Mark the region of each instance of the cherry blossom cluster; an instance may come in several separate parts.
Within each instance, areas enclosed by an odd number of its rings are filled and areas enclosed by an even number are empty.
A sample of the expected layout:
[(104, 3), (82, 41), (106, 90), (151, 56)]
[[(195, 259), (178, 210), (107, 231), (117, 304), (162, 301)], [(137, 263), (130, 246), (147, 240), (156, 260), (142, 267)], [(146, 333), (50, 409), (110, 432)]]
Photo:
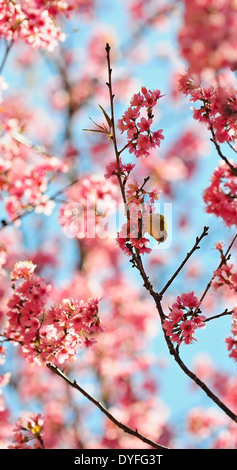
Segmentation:
[(79, 13), (85, 13), (90, 16), (94, 15), (93, 14), (93, 11), (96, 5), (96, 0), (67, 0), (69, 5), (69, 9), (79, 10)]
[[(141, 291), (129, 274), (126, 278), (117, 270), (115, 275), (108, 277), (103, 284), (103, 290), (106, 294), (106, 303), (104, 307), (103, 315), (107, 318), (106, 325), (101, 341), (98, 340), (93, 349), (89, 350), (85, 358), (87, 366), (97, 371), (97, 376), (101, 380), (104, 396), (109, 396), (109, 390), (115, 390), (110, 402), (127, 425), (135, 429), (138, 424), (141, 433), (147, 434), (149, 429), (153, 429), (156, 435), (162, 435), (162, 443), (167, 446), (173, 432), (169, 420), (166, 405), (157, 392), (157, 378), (153, 372), (153, 365), (158, 363), (149, 346), (158, 333), (158, 328), (156, 320), (156, 308), (149, 296), (143, 297)], [(105, 425), (105, 432), (101, 438), (102, 446), (117, 448), (124, 446), (128, 448), (141, 448), (141, 444), (136, 442), (133, 438), (127, 437), (125, 445), (123, 434), (106, 420)], [(97, 443), (93, 439), (91, 447)], [(28, 381), (26, 377), (22, 388)], [(108, 347), (111, 351), (108, 356)], [(97, 250), (95, 257), (99, 255)]]
[(206, 205), (206, 211), (211, 214), (215, 214), (217, 217), (221, 217), (225, 223), (229, 227), (237, 225), (237, 201), (236, 197), (237, 185), (237, 177), (233, 175), (229, 167), (226, 163), (221, 163), (215, 170), (212, 175), (211, 179), (211, 183), (209, 187), (204, 190), (203, 199)]
[[(4, 427), (5, 425), (7, 430), (8, 426), (8, 412), (6, 403), (3, 397), (2, 389), (8, 384), (10, 380), (11, 374), (10, 372), (7, 372), (3, 374), (0, 374), (0, 416), (1, 428), (3, 428), (3, 436), (4, 434)], [(5, 363), (6, 355), (7, 350), (0, 343), (0, 366), (1, 366)], [(0, 434), (0, 444), (1, 442), (1, 432)]]
[(198, 78), (194, 74), (186, 73), (179, 78), (179, 88), (185, 95), (189, 95), (191, 103), (201, 101), (201, 106), (198, 108), (193, 108), (193, 117), (200, 122), (204, 123), (207, 127), (213, 131), (215, 135), (215, 140), (221, 143), (226, 142), (235, 142), (237, 135), (236, 114), (237, 116), (237, 105), (236, 90), (230, 86), (217, 86), (215, 87), (212, 85), (206, 88), (202, 86)]
[[(151, 299), (142, 297), (140, 290), (130, 278), (125, 278), (116, 270), (120, 260), (113, 259), (114, 275), (110, 275), (102, 282), (103, 296), (106, 300), (103, 307), (103, 314), (106, 318), (106, 328), (103, 332), (100, 340), (83, 355), (83, 360), (77, 360), (73, 365), (74, 374), (80, 381), (80, 376), (89, 382), (96, 372), (97, 380), (101, 383), (104, 396), (110, 396), (110, 389), (114, 390), (113, 396), (110, 400), (111, 405), (127, 425), (134, 429), (139, 425), (140, 432), (146, 435), (149, 429), (154, 429), (156, 435), (162, 436), (162, 444), (168, 446), (174, 433), (169, 422), (168, 410), (166, 404), (157, 392), (158, 381), (153, 372), (153, 365), (157, 362), (155, 357), (149, 350), (150, 343), (157, 335), (156, 308)], [(22, 405), (27, 409), (30, 401), (36, 400), (41, 403), (41, 410), (44, 420), (44, 425), (42, 437), (45, 449), (78, 448), (79, 439), (82, 445), (87, 439), (87, 447), (93, 448), (98, 447), (97, 436), (89, 435), (89, 439), (82, 431), (76, 415), (71, 414), (72, 419), (68, 421), (68, 410), (71, 411), (71, 395), (65, 393), (64, 383), (47, 368), (21, 361), (14, 375)], [(80, 273), (68, 285), (63, 295), (71, 297), (79, 287), (87, 297), (86, 282), (91, 271), (98, 273), (101, 267), (101, 255), (104, 261), (108, 252), (108, 243), (104, 244), (103, 240), (97, 239), (94, 254), (87, 250), (85, 268), (87, 277)], [(127, 436), (107, 420), (104, 422), (105, 429), (100, 438), (100, 447), (127, 448), (141, 447), (135, 438)], [(12, 429), (5, 441), (6, 447), (12, 439)], [(77, 420), (77, 426), (72, 429), (73, 418)], [(89, 282), (90, 289), (94, 291), (94, 286)], [(0, 439), (3, 429), (1, 420)], [(140, 385), (138, 389), (136, 377)], [(92, 262), (88, 262), (90, 257)]]
[(141, 235), (138, 235), (139, 223), (139, 218), (133, 222), (129, 221), (123, 225), (119, 233), (118, 234), (117, 241), (120, 248), (126, 255), (131, 256), (133, 247), (141, 254), (150, 254), (152, 250), (149, 246), (149, 239)]
[(187, 428), (190, 433), (196, 437), (200, 439), (206, 439), (211, 437), (212, 433), (216, 430), (222, 425), (222, 426), (226, 424), (225, 416), (224, 418), (220, 411), (214, 408), (206, 409), (200, 407), (191, 409), (187, 416)]
[[(126, 131), (128, 142), (127, 146), (130, 153), (133, 153), (136, 157), (140, 157), (144, 158), (149, 156), (149, 151), (157, 146), (160, 146), (160, 143), (164, 138), (162, 129), (152, 132), (151, 127), (154, 118), (153, 109), (157, 102), (162, 96), (160, 90), (152, 91), (142, 87), (140, 92), (133, 96), (130, 102), (130, 106), (120, 119), (118, 121), (118, 127), (122, 135)], [(141, 111), (144, 111), (143, 116), (141, 116)]]
[(50, 157), (46, 155), (36, 155), (33, 149), (26, 147), (17, 141), (15, 137), (19, 135), (19, 124), (17, 120), (13, 119), (8, 119), (2, 126), (2, 134), (0, 138), (0, 149), (1, 153), (0, 162), (0, 187), (3, 192), (5, 208), (10, 219), (13, 220), (22, 215), (25, 211), (34, 209), (38, 212), (42, 212), (46, 215), (50, 215), (54, 206), (54, 202), (50, 200), (46, 193), (50, 181), (59, 173), (67, 171), (67, 166), (56, 157)]
[(2, 269), (5, 264), (7, 260), (7, 250), (5, 246), (1, 242), (0, 245), (0, 274), (2, 271)]
[(181, 53), (188, 63), (192, 71), (200, 72), (204, 69), (213, 69), (217, 71), (224, 67), (230, 67), (235, 69), (237, 65), (236, 53), (237, 43), (237, 26), (236, 3), (231, 0), (223, 0), (219, 1), (213, 0), (184, 0), (184, 23), (179, 33), (179, 41), (181, 49)]
[(200, 303), (197, 298), (192, 290), (192, 292), (178, 296), (176, 300), (172, 305), (170, 309), (169, 317), (163, 322), (163, 328), (165, 329), (167, 336), (169, 336), (173, 342), (175, 342), (179, 345), (183, 342), (186, 344), (190, 344), (194, 340), (198, 341), (194, 337), (195, 330), (198, 328), (205, 328), (205, 323), (206, 317), (202, 315), (199, 315), (199, 309)]
[(19, 418), (13, 431), (14, 432), (13, 439), (14, 444), (8, 446), (9, 449), (43, 449), (43, 442), (42, 438), (44, 425), (44, 421), (43, 417), (39, 414), (32, 413), (27, 417)]
[[(185, 130), (184, 132), (175, 139), (170, 148), (165, 156), (165, 159), (162, 159), (163, 166), (163, 170), (165, 176), (168, 172), (167, 178), (171, 178), (169, 179), (175, 181), (183, 177), (191, 178), (194, 175), (198, 165), (198, 161), (201, 157), (203, 155), (207, 154), (209, 149), (208, 144), (201, 134), (200, 130), (196, 131), (190, 128)], [(162, 163), (154, 162), (157, 168), (161, 167)], [(163, 172), (162, 171), (161, 169), (159, 173)]]
[[(1, 422), (0, 431), (0, 442), (1, 448), (5, 448), (4, 443), (9, 439), (12, 434), (12, 427), (10, 421), (10, 415), (7, 403), (7, 401), (4, 397), (2, 389), (9, 384), (11, 374), (7, 371), (6, 373), (2, 375), (0, 373), (0, 424)], [(4, 364), (5, 358), (5, 350), (1, 345), (0, 347), (0, 365)]]
[(143, 23), (151, 25), (149, 26), (156, 25), (157, 23), (161, 24), (166, 21), (168, 14), (172, 12), (174, 8), (174, 4), (164, 3), (159, 5), (158, 8), (156, 0), (132, 0), (128, 5), (129, 11), (135, 23), (136, 22), (140, 21)]
[(4, 364), (6, 355), (6, 348), (4, 348), (1, 344), (0, 347), (0, 365)]
[(152, 217), (155, 207), (154, 203), (158, 200), (161, 192), (162, 191), (156, 187), (149, 191), (144, 189), (144, 184), (141, 186), (135, 179), (128, 183), (128, 188), (126, 192), (127, 209), (129, 216), (127, 217), (127, 221), (122, 227), (118, 235), (117, 241), (120, 247), (125, 254), (130, 255), (133, 247), (141, 254), (148, 254), (152, 251), (149, 246), (150, 240), (143, 235), (147, 232), (152, 234), (148, 227), (146, 222), (148, 217)]
[(91, 14), (94, 7), (94, 0), (41, 0), (0, 0), (0, 37), (5, 37), (8, 41), (13, 40), (15, 41), (21, 39), (34, 48), (40, 48), (45, 49), (50, 52), (54, 50), (58, 43), (64, 41), (66, 36), (61, 30), (59, 25), (56, 21), (63, 13), (68, 17), (73, 10), (83, 13)]
[(225, 341), (226, 341), (228, 350), (230, 351), (229, 353), (229, 357), (233, 358), (236, 362), (237, 360), (237, 308), (236, 306), (233, 310), (232, 319), (232, 323), (231, 330), (232, 336), (228, 336)]
[(214, 289), (218, 289), (222, 286), (226, 285), (232, 290), (237, 293), (237, 271), (233, 271), (233, 264), (228, 264), (226, 263), (221, 267), (217, 270), (214, 273), (215, 278), (212, 284)]
[(86, 236), (89, 238), (94, 238), (97, 233), (97, 229), (101, 220), (115, 211), (119, 199), (118, 186), (114, 181), (110, 181), (100, 174), (96, 175), (82, 177), (79, 182), (72, 186), (67, 192), (68, 198), (68, 202), (62, 205), (60, 209), (59, 221), (65, 233), (69, 237), (83, 238)]
[[(42, 48), (52, 52), (60, 41), (65, 41), (65, 35), (56, 24), (53, 17), (59, 12), (64, 11), (67, 7), (67, 3), (62, 1), (58, 2), (58, 6), (56, 6), (56, 2), (45, 2), (34, 0), (30, 2), (23, 0), (0, 0), (0, 37), (5, 37), (8, 41), (21, 39), (34, 48)], [(50, 8), (47, 8), (47, 3), (49, 3)]]
[(124, 164), (121, 159), (120, 157), (119, 160), (119, 168), (116, 160), (114, 160), (110, 162), (106, 165), (105, 178), (108, 179), (112, 177), (117, 177), (119, 173), (122, 177), (127, 179), (131, 171), (134, 169), (135, 165), (136, 164), (128, 163)]
[(95, 340), (91, 337), (91, 333), (100, 329), (100, 321), (98, 317), (98, 299), (89, 299), (86, 301), (69, 298), (63, 300), (55, 305), (47, 306), (49, 302), (48, 296), (51, 286), (46, 284), (43, 279), (35, 275), (35, 271), (36, 265), (29, 261), (20, 261), (15, 266), (11, 274), (12, 284), (14, 291), (8, 302), (8, 324), (4, 334), (6, 338), (20, 344), (22, 352), (28, 362), (43, 364), (50, 362), (56, 365), (61, 364), (69, 360), (73, 360), (77, 349), (79, 347), (92, 345)]
[(154, 188), (150, 191), (145, 190), (143, 186), (139, 185), (139, 184), (135, 179), (130, 183), (128, 184), (128, 188), (126, 194), (126, 198), (128, 205), (134, 204), (137, 205), (143, 204), (146, 197), (149, 199), (150, 206), (152, 211), (154, 202), (158, 200), (160, 195), (162, 191), (158, 188), (156, 187)]
[[(187, 426), (189, 431), (196, 437), (203, 438), (209, 438), (214, 437), (214, 439), (210, 446), (213, 449), (235, 449), (237, 444), (237, 432), (235, 423), (232, 423), (226, 416), (221, 413), (218, 418), (218, 411), (212, 408), (206, 409), (208, 408), (196, 408), (188, 414)], [(206, 354), (201, 354), (195, 358), (193, 371), (200, 379), (204, 381), (233, 409), (236, 409), (236, 400), (237, 380), (236, 376), (227, 374), (226, 370), (222, 370), (214, 364), (213, 360)], [(220, 427), (218, 431), (216, 427), (218, 419)], [(208, 430), (207, 426), (209, 421), (211, 426)]]

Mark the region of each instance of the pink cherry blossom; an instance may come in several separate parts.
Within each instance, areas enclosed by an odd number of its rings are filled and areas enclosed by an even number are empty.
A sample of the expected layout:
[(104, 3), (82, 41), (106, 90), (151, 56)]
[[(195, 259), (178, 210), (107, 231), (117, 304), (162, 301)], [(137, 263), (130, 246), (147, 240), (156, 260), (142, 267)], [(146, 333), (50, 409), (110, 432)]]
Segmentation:
[[(121, 133), (127, 132), (128, 148), (130, 153), (134, 153), (137, 158), (140, 157), (144, 158), (149, 156), (150, 149), (160, 145), (160, 141), (164, 139), (163, 130), (154, 131), (150, 130), (153, 122), (153, 108), (157, 103), (158, 100), (163, 96), (159, 90), (152, 91), (142, 87), (140, 92), (133, 96), (130, 102), (130, 106), (128, 109), (118, 121), (117, 125)], [(138, 120), (142, 108), (145, 108), (147, 117), (142, 116), (139, 122)]]
[(211, 68), (218, 71), (220, 69), (228, 66), (234, 69), (237, 67), (235, 53), (237, 43), (236, 24), (236, 11), (235, 4), (229, 0), (218, 2), (206, 0), (201, 1), (197, 0), (192, 1), (184, 0), (184, 19), (183, 24), (179, 33), (179, 40), (182, 55), (188, 62), (191, 70), (200, 73), (204, 70)]
[(52, 13), (56, 14), (59, 10), (50, 11), (45, 7), (44, 3), (38, 4), (40, 3), (34, 0), (30, 3), (21, 0), (14, 2), (7, 0), (0, 0), (0, 7), (1, 12), (0, 17), (0, 36), (4, 37), (8, 40), (17, 40), (22, 39), (34, 48), (42, 48), (52, 52), (60, 40), (62, 42), (65, 38), (65, 34), (61, 32), (59, 27), (55, 23)]
[(142, 254), (146, 253), (150, 253), (151, 252), (151, 248), (149, 248), (149, 240), (143, 237), (142, 238), (136, 239), (132, 239), (131, 241), (131, 245), (137, 249)]
[(215, 170), (212, 176), (210, 186), (205, 189), (203, 196), (204, 201), (206, 205), (206, 211), (211, 214), (215, 214), (217, 217), (221, 217), (225, 223), (229, 227), (237, 225), (237, 201), (235, 196), (237, 187), (237, 177), (232, 174), (228, 165), (225, 163), (218, 166)]
[(188, 413), (187, 420), (187, 425), (188, 431), (196, 437), (200, 439), (205, 439), (211, 436), (212, 432), (218, 429), (220, 426), (225, 424), (225, 420), (219, 411), (212, 408), (207, 409), (201, 408), (194, 408)]
[(193, 118), (203, 123), (215, 134), (215, 140), (221, 143), (228, 142), (235, 142), (236, 138), (236, 119), (235, 119), (237, 110), (236, 91), (232, 85), (227, 83), (226, 87), (214, 84), (202, 86), (200, 80), (189, 72), (180, 76), (179, 82), (181, 91), (186, 95), (190, 95), (190, 101), (194, 103), (199, 102), (199, 107), (193, 107)]
[(98, 299), (88, 299), (87, 301), (70, 299), (65, 299), (49, 308), (47, 306), (48, 296), (51, 286), (46, 284), (43, 280), (34, 274), (35, 266), (28, 262), (19, 262), (13, 270), (11, 275), (14, 292), (8, 303), (8, 325), (5, 332), (5, 337), (21, 345), (23, 354), (29, 362), (35, 362), (41, 364), (45, 364), (49, 362), (56, 364), (62, 364), (66, 361), (73, 360), (78, 347), (82, 347), (85, 341), (87, 347), (95, 341), (90, 337), (91, 333), (100, 329), (100, 321), (98, 315)]
[[(17, 141), (20, 135), (20, 123), (16, 120), (8, 119), (4, 122), (3, 131), (0, 140), (1, 157), (0, 164), (0, 186), (4, 193), (4, 204), (9, 217), (14, 220), (22, 216), (25, 211), (31, 211), (35, 208), (36, 212), (41, 212), (47, 215), (51, 215), (55, 203), (45, 194), (48, 188), (50, 182), (56, 175), (67, 171), (67, 166), (56, 157), (49, 158), (44, 155), (36, 155), (31, 144), (27, 143), (27, 148), (24, 144)], [(24, 138), (21, 136), (22, 142), (24, 142)]]
[[(237, 448), (237, 433), (230, 419), (209, 408), (190, 408), (180, 423), (175, 422), (162, 394), (162, 382), (170, 373), (174, 386), (176, 378), (169, 369), (169, 353), (179, 359), (179, 346), (193, 344), (205, 326), (214, 339), (214, 357), (217, 337), (215, 330), (222, 321), (231, 327), (225, 342), (230, 361), (236, 361), (236, 308), (237, 274), (235, 264), (236, 246), (228, 230), (236, 225), (236, 178), (228, 165), (221, 165), (212, 173), (209, 186), (203, 193), (206, 210), (224, 220), (227, 235), (215, 245), (222, 264), (207, 262), (212, 253), (213, 238), (200, 243), (200, 249), (182, 266), (182, 258), (200, 232), (193, 229), (203, 221), (195, 203), (200, 195), (197, 186), (213, 163), (209, 158), (209, 149), (234, 157), (230, 161), (234, 168), (237, 145), (237, 124), (236, 77), (232, 72), (236, 67), (236, 2), (231, 0), (199, 0), (158, 4), (156, 0), (134, 0), (115, 2), (104, 17), (97, 0), (0, 0), (0, 36), (2, 45), (0, 61), (0, 188), (1, 192), (0, 293), (0, 365), (4, 364), (4, 371), (0, 377), (0, 448), (21, 449), (146, 449), (153, 447), (122, 430), (102, 414), (98, 426), (91, 426), (92, 408), (81, 402), (79, 390), (73, 388), (76, 382), (100, 401), (118, 421), (169, 448), (184, 447)], [(223, 370), (203, 355), (193, 363), (190, 350), (187, 379), (194, 379), (191, 394), (199, 390), (197, 376), (217, 397), (215, 408), (223, 402), (234, 414), (237, 400), (237, 380), (229, 370)], [(153, 215), (158, 225), (161, 219), (156, 210), (162, 190), (165, 202), (173, 204), (173, 220), (167, 222), (172, 241), (171, 247), (158, 246), (160, 238), (152, 228)], [(166, 81), (167, 97), (161, 110), (167, 133), (166, 145), (162, 146), (163, 130), (155, 123), (161, 92), (148, 86), (139, 86), (141, 65), (150, 82)], [(108, 134), (82, 132), (82, 126), (99, 102), (109, 127)], [(123, 218), (116, 237), (101, 236), (111, 214), (116, 220), (119, 203)], [(122, 15), (115, 20), (127, 27), (125, 38), (107, 21), (117, 9), (117, 2)], [(107, 42), (111, 45), (111, 77), (106, 62)], [(162, 350), (160, 328), (165, 334), (168, 346), (166, 353)], [(177, 80), (183, 64), (189, 69)], [(218, 236), (210, 221), (210, 236)], [(155, 63), (157, 74), (148, 76)], [(187, 118), (190, 104), (193, 124)], [(200, 287), (203, 296), (201, 304), (197, 293)], [(66, 384), (60, 371), (70, 378)], [(176, 42), (180, 47), (182, 58), (175, 48)], [(14, 427), (16, 410), (20, 417)], [(33, 407), (36, 413), (22, 412)], [(5, 77), (10, 77), (8, 93)], [(202, 312), (211, 313), (208, 321)], [(34, 214), (53, 216), (47, 219)], [(205, 347), (206, 339), (196, 350)], [(151, 33), (152, 47), (147, 37)], [(11, 396), (17, 399), (12, 406)], [(172, 46), (168, 44), (172, 32)]]
[[(107, 179), (113, 176), (117, 176), (118, 174), (118, 165), (116, 160), (109, 162), (106, 166), (105, 178)], [(120, 172), (123, 174), (128, 174), (132, 171), (135, 166), (136, 165), (131, 163), (123, 164), (121, 158), (120, 157), (119, 162)]]
[(184, 306), (192, 309), (197, 307), (200, 305), (200, 301), (198, 299), (194, 294), (194, 291), (191, 292), (187, 294), (180, 294), (182, 295), (177, 297), (177, 302), (180, 306)]
[(232, 325), (231, 330), (232, 336), (228, 336), (225, 340), (226, 344), (227, 344), (227, 348), (229, 352), (229, 356), (235, 360), (233, 361), (237, 361), (237, 309), (236, 306), (233, 310), (232, 319)]
[[(59, 221), (65, 233), (68, 237), (75, 238), (95, 237), (97, 233), (97, 228), (101, 220), (105, 217), (115, 212), (119, 199), (118, 185), (115, 180), (109, 179), (115, 171), (116, 167), (113, 161), (111, 166), (110, 164), (104, 178), (101, 174), (96, 175), (86, 176), (80, 180), (67, 191), (68, 199), (68, 203), (63, 204), (60, 209)], [(127, 171), (125, 166), (123, 171)]]
[(30, 277), (33, 273), (35, 271), (36, 265), (33, 264), (32, 261), (20, 261), (15, 264), (14, 268), (11, 273), (11, 278), (13, 282), (17, 281), (19, 279)]
[(40, 414), (36, 414), (32, 413), (29, 417), (25, 417), (21, 418), (17, 421), (16, 426), (14, 430), (14, 434), (13, 439), (14, 444), (10, 445), (8, 449), (32, 449), (30, 448), (39, 449), (43, 449), (43, 440), (42, 440), (44, 424), (44, 419)]
[(196, 296), (195, 296), (193, 291), (189, 293), (184, 293), (177, 297), (176, 301), (175, 301), (170, 309), (169, 317), (163, 322), (163, 328), (168, 336), (175, 342), (179, 345), (183, 342), (186, 344), (189, 344), (193, 342), (193, 340), (197, 341), (194, 335), (196, 329), (206, 327), (205, 323), (206, 317), (203, 315), (199, 315), (198, 310), (200, 302)]
[(194, 331), (194, 326), (193, 322), (189, 320), (186, 320), (181, 323), (180, 328), (182, 330), (182, 334), (184, 338), (187, 336), (191, 335)]

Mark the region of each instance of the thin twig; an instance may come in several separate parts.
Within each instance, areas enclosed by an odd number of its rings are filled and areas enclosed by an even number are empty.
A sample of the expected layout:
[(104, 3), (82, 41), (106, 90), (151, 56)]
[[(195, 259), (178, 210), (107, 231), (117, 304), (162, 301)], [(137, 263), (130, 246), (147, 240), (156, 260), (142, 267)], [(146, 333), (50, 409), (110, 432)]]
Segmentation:
[(125, 191), (122, 180), (120, 164), (120, 160), (119, 157), (121, 152), (119, 153), (117, 145), (116, 134), (115, 126), (114, 105), (113, 107), (114, 96), (112, 88), (112, 70), (110, 62), (110, 49), (111, 49), (108, 43), (107, 42), (105, 50), (106, 50), (107, 55), (108, 73), (109, 82), (108, 80), (107, 85), (109, 89), (110, 103), (111, 113), (112, 133), (112, 137), (115, 154), (116, 157), (118, 174), (117, 175), (121, 191), (121, 192), (125, 206), (127, 206)]
[(237, 153), (237, 150), (232, 146), (230, 142), (227, 142), (228, 146), (236, 153)]
[(210, 139), (214, 144), (218, 154), (223, 161), (229, 166), (231, 173), (235, 176), (237, 176), (237, 167), (236, 167), (229, 161), (227, 157), (223, 155), (220, 145), (217, 143), (215, 135), (212, 124), (210, 127), (210, 128), (212, 136), (212, 139)]
[(42, 439), (41, 435), (37, 435), (37, 438), (40, 443), (40, 444), (43, 450), (44, 448), (45, 450), (45, 447), (43, 439)]
[(225, 311), (221, 313), (211, 317), (207, 318), (206, 318), (205, 322), (211, 321), (211, 320), (219, 318), (223, 316), (230, 315), (234, 314), (233, 313), (233, 310), (229, 311), (228, 310), (227, 308)]
[(200, 237), (196, 237), (196, 241), (193, 247), (190, 252), (188, 252), (185, 258), (173, 275), (169, 280), (164, 287), (160, 292), (160, 297), (161, 299), (164, 293), (172, 283), (182, 269), (194, 252), (200, 248), (199, 245), (200, 241), (206, 236), (208, 235), (208, 233), (209, 227), (204, 226), (203, 232), (202, 233)]
[[(231, 249), (237, 238), (237, 233), (232, 240), (227, 250), (221, 260), (216, 270), (215, 271), (221, 268), (225, 263), (228, 259), (229, 254)], [(206, 287), (200, 299), (200, 301), (201, 303), (204, 299), (211, 286), (213, 281), (215, 277), (215, 274), (213, 274), (212, 278), (211, 278)]]
[(51, 371), (60, 377), (68, 383), (72, 387), (77, 390), (90, 401), (106, 415), (108, 419), (114, 423), (114, 424), (125, 432), (139, 439), (154, 448), (163, 450), (168, 448), (157, 443), (149, 439), (143, 435), (138, 432), (137, 430), (133, 430), (116, 419), (103, 405), (82, 388), (75, 380), (73, 381), (62, 372), (59, 368), (52, 364), (48, 362), (47, 366)]
[(0, 67), (0, 74), (2, 73), (4, 66), (8, 57), (10, 51), (13, 45), (13, 40), (10, 41), (10, 42), (6, 44), (6, 48), (5, 53), (2, 60)]
[(130, 141), (126, 142), (128, 143), (123, 146), (125, 147), (122, 147), (122, 149), (118, 151), (118, 153), (119, 155), (124, 152), (124, 150), (130, 146), (132, 142), (137, 138), (133, 137)]

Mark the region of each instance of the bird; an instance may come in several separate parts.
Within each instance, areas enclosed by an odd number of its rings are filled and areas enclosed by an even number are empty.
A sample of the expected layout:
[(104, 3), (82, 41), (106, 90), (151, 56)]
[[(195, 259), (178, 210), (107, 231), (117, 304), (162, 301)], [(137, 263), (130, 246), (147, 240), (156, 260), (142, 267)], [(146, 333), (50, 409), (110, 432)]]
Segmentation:
[(162, 243), (165, 242), (168, 236), (168, 229), (167, 222), (165, 218), (162, 214), (158, 213), (150, 213), (143, 216), (143, 226), (145, 234), (146, 232), (150, 234), (158, 243)]

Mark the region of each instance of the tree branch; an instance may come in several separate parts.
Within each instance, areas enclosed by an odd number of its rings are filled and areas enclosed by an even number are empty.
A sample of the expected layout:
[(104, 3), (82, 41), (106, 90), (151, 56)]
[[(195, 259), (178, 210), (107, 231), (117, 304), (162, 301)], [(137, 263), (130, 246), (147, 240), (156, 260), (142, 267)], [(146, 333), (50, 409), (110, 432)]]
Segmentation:
[(228, 310), (227, 308), (225, 311), (221, 313), (214, 316), (210, 317), (205, 320), (205, 322), (211, 321), (211, 320), (219, 318), (226, 315), (231, 315), (233, 314), (233, 310), (229, 311)]
[(82, 388), (80, 386), (75, 380), (73, 381), (62, 372), (59, 368), (52, 364), (48, 362), (47, 366), (51, 371), (60, 377), (68, 383), (72, 387), (77, 390), (90, 401), (106, 415), (108, 419), (114, 423), (118, 427), (126, 433), (131, 435), (139, 439), (154, 448), (163, 450), (168, 448), (157, 443), (147, 438), (136, 430), (133, 430), (116, 419), (105, 407)]
[(237, 176), (237, 167), (236, 167), (229, 161), (227, 157), (223, 155), (220, 145), (217, 143), (214, 131), (212, 125), (210, 125), (211, 135), (212, 133), (212, 138), (210, 139), (214, 144), (218, 154), (223, 161), (229, 166), (231, 173), (235, 176)]
[(0, 74), (2, 74), (3, 69), (7, 59), (10, 51), (13, 45), (14, 40), (11, 40), (8, 44), (6, 40), (6, 47), (4, 55), (2, 61), (0, 65)]
[(236, 153), (237, 153), (237, 150), (232, 146), (230, 142), (227, 142), (228, 146)]
[[(205, 383), (198, 378), (197, 375), (192, 372), (185, 364), (180, 357), (178, 350), (178, 348), (175, 348), (170, 338), (166, 334), (165, 330), (163, 329), (164, 336), (170, 353), (174, 358), (177, 363), (187, 376), (195, 382), (207, 395), (215, 404), (225, 412), (227, 416), (228, 416), (237, 424), (237, 415), (230, 410), (208, 387)], [(161, 318), (164, 318), (164, 314), (160, 299), (158, 297), (156, 300), (156, 306)]]
[[(166, 317), (161, 304), (162, 295), (177, 276), (187, 261), (191, 256), (195, 250), (199, 249), (199, 243), (208, 232), (208, 227), (204, 227), (203, 231), (200, 237), (197, 237), (195, 244), (192, 249), (187, 255), (184, 260), (171, 278), (167, 283), (160, 293), (154, 291), (153, 287), (145, 271), (140, 254), (137, 249), (135, 253), (131, 250), (132, 257), (131, 261), (138, 270), (144, 282), (144, 286), (148, 291), (154, 300), (161, 320), (162, 325)], [(170, 353), (174, 358), (177, 363), (187, 376), (195, 382), (207, 395), (215, 403), (237, 424), (237, 416), (209, 389), (207, 385), (198, 378), (183, 362), (179, 355), (179, 348), (175, 348), (169, 336), (168, 337), (165, 330), (162, 326), (163, 333)], [(108, 43), (106, 46), (109, 80), (107, 84), (110, 92), (110, 100), (112, 120), (113, 124), (112, 129), (114, 146), (118, 168), (118, 178), (121, 182), (121, 171), (120, 167), (119, 154), (117, 149), (115, 132), (113, 102), (114, 95), (112, 93), (112, 86), (111, 75), (112, 71), (110, 63), (110, 47)], [(126, 203), (125, 187), (120, 183), (121, 192), (125, 205)], [(227, 251), (226, 256), (228, 255), (230, 249), (234, 242), (234, 239)]]
[(161, 299), (164, 293), (172, 283), (184, 266), (194, 252), (200, 248), (199, 245), (200, 241), (206, 236), (208, 235), (208, 233), (209, 227), (204, 226), (203, 232), (202, 233), (200, 237), (196, 237), (196, 241), (193, 247), (190, 252), (188, 252), (185, 258), (176, 271), (160, 292), (160, 297)]
[[(229, 254), (231, 249), (237, 238), (237, 233), (232, 240), (226, 252), (222, 258), (216, 270), (220, 269), (230, 257), (230, 255)], [(206, 287), (200, 299), (200, 302), (202, 302), (210, 288), (215, 277), (214, 273), (212, 277)]]
[(125, 189), (123, 185), (121, 173), (120, 162), (119, 157), (121, 152), (118, 151), (116, 135), (115, 127), (114, 106), (113, 107), (114, 96), (112, 88), (112, 70), (110, 60), (110, 51), (111, 49), (108, 43), (107, 43), (105, 48), (107, 56), (108, 72), (108, 76), (109, 80), (107, 84), (108, 88), (109, 88), (110, 104), (111, 111), (112, 133), (112, 137), (115, 154), (116, 159), (117, 163), (118, 175), (117, 175), (123, 200), (126, 208), (127, 206), (125, 190)]

